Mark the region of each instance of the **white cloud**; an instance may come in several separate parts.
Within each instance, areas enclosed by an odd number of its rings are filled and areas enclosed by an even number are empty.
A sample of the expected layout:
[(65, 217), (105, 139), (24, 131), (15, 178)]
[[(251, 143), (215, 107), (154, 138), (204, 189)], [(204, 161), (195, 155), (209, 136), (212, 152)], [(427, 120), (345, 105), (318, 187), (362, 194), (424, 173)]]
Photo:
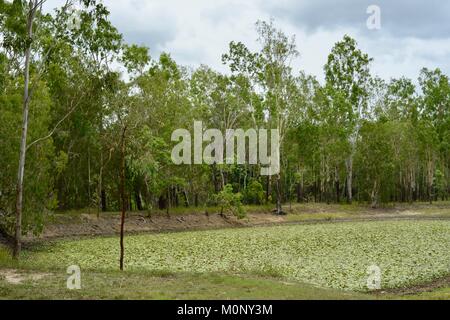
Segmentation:
[[(297, 70), (301, 69), (323, 79), (323, 66), (332, 47), (346, 33), (356, 38), (362, 49), (374, 58), (373, 71), (384, 79), (405, 76), (416, 79), (422, 67), (439, 68), (450, 74), (450, 63), (447, 58), (450, 52), (450, 37), (441, 32), (435, 20), (442, 18), (443, 13), (437, 8), (432, 10), (428, 5), (415, 1), (403, 2), (403, 6), (409, 2), (408, 8), (402, 7), (402, 3), (382, 2), (381, 7), (385, 17), (383, 21), (385, 28), (380, 31), (369, 31), (366, 27), (367, 16), (365, 3), (348, 0), (338, 5), (333, 1), (298, 1), (286, 0), (280, 1), (194, 0), (190, 1), (176, 0), (159, 1), (155, 0), (103, 0), (111, 12), (111, 20), (128, 41), (149, 46), (154, 58), (163, 51), (169, 52), (178, 63), (195, 67), (204, 64), (225, 72), (227, 68), (221, 64), (221, 55), (226, 52), (230, 41), (241, 41), (253, 50), (257, 50), (255, 23), (258, 19), (266, 20), (273, 17), (277, 26), (289, 34), (295, 34), (301, 57), (294, 65)], [(396, 23), (394, 12), (405, 9), (406, 13), (414, 12), (414, 7), (427, 13), (427, 17), (420, 17), (420, 28), (413, 28), (407, 17), (399, 15)], [(49, 6), (62, 1), (50, 0)], [(421, 16), (416, 12), (415, 17)], [(436, 17), (432, 17), (434, 10)]]

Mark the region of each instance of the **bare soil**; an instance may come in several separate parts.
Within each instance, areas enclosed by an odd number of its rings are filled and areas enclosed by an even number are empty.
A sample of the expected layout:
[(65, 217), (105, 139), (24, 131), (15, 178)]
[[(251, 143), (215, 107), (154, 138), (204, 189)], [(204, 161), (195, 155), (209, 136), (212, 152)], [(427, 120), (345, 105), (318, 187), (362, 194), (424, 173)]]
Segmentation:
[[(433, 220), (450, 219), (450, 214), (440, 215), (440, 210), (450, 211), (450, 206), (446, 205), (441, 208), (436, 206), (432, 207), (437, 211), (425, 213), (426, 207), (415, 206), (413, 207), (398, 207), (377, 209), (363, 208), (357, 208), (357, 210), (343, 211), (339, 207), (327, 206), (311, 206), (293, 207), (292, 214), (285, 216), (278, 216), (268, 212), (254, 212), (248, 213), (246, 218), (240, 220), (233, 216), (225, 216), (215, 213), (191, 214), (167, 216), (163, 214), (154, 214), (150, 216), (146, 212), (128, 214), (126, 219), (125, 232), (130, 234), (172, 232), (234, 228), (295, 224), (333, 223), (342, 222), (390, 220)], [(99, 218), (94, 214), (57, 214), (46, 226), (42, 235), (38, 238), (29, 235), (26, 240), (31, 241), (72, 237), (86, 237), (115, 235), (119, 234), (120, 218), (119, 213), (102, 213)]]
[(27, 281), (37, 281), (41, 280), (46, 277), (51, 276), (51, 274), (43, 273), (24, 273), (18, 270), (13, 269), (9, 269), (1, 270), (0, 268), (0, 278), (3, 278), (7, 282), (14, 285), (19, 285)]
[[(126, 234), (150, 233), (216, 229), (244, 227), (278, 224), (286, 222), (285, 217), (271, 215), (269, 214), (249, 214), (247, 218), (240, 220), (232, 216), (222, 216), (218, 214), (203, 215), (197, 214), (170, 216), (156, 215), (149, 217), (145, 214), (133, 213), (128, 215), (126, 219), (125, 230)], [(119, 233), (120, 229), (120, 219), (119, 215), (113, 214), (103, 214), (98, 219), (96, 215), (84, 214), (79, 217), (72, 219), (63, 217), (55, 222), (47, 225), (44, 230), (41, 236), (37, 239), (31, 236), (27, 237), (27, 240), (52, 239), (70, 237), (115, 235)]]
[(450, 275), (449, 275), (424, 284), (412, 286), (404, 288), (392, 289), (384, 290), (373, 292), (374, 296), (382, 297), (386, 295), (394, 295), (401, 296), (416, 295), (422, 293), (432, 292), (439, 289), (444, 288), (450, 287)]

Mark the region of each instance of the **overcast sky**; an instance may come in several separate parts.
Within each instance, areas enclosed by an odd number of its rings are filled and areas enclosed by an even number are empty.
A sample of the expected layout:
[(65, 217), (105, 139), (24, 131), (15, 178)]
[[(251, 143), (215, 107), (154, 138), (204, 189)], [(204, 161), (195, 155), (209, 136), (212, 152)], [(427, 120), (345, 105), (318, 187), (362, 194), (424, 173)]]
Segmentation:
[[(179, 64), (195, 67), (203, 63), (221, 71), (227, 71), (221, 63), (221, 55), (226, 52), (230, 41), (241, 41), (255, 51), (258, 47), (256, 40), (255, 23), (258, 19), (267, 20), (273, 18), (276, 25), (290, 35), (296, 35), (297, 45), (301, 56), (294, 66), (296, 70), (303, 70), (323, 79), (323, 66), (334, 43), (340, 40), (344, 34), (348, 34), (357, 40), (362, 50), (375, 59), (372, 68), (373, 72), (385, 79), (404, 76), (416, 79), (422, 67), (441, 68), (445, 73), (450, 74), (450, 0), (343, 0), (337, 1), (315, 0), (247, 0), (243, 1), (231, 0), (103, 0), (111, 12), (111, 20), (124, 36), (127, 42), (148, 46), (154, 59), (163, 51), (170, 53)], [(366, 23), (369, 16), (366, 11), (369, 5), (378, 5), (381, 10), (381, 30), (368, 30)], [(54, 5), (62, 0), (49, 0), (48, 6)]]

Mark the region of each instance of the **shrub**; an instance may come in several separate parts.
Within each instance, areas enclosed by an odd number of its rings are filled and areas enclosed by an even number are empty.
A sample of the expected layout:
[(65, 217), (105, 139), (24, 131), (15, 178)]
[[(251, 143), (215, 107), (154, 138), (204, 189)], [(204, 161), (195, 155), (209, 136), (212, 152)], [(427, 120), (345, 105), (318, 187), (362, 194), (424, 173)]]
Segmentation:
[(262, 184), (258, 181), (253, 179), (247, 187), (244, 193), (244, 202), (247, 204), (261, 205), (264, 204), (265, 193)]
[(223, 191), (216, 195), (215, 198), (217, 204), (221, 209), (221, 214), (232, 214), (240, 219), (245, 219), (246, 213), (242, 205), (242, 195), (239, 193), (234, 193), (232, 185), (226, 185)]

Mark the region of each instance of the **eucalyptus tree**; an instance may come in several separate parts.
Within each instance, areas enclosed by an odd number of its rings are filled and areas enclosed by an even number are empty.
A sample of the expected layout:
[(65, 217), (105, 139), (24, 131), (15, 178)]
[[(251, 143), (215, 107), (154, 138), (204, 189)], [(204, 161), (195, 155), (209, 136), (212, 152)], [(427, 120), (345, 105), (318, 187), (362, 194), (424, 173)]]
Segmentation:
[(172, 163), (171, 158), (171, 138), (174, 130), (182, 128), (189, 128), (193, 124), (195, 114), (192, 109), (192, 99), (189, 95), (188, 75), (185, 69), (181, 67), (167, 54), (163, 52), (158, 60), (152, 61), (148, 70), (137, 80), (138, 96), (143, 107), (143, 124), (141, 128), (142, 136), (147, 138), (142, 139), (142, 145), (139, 151), (141, 153), (136, 161), (140, 177), (143, 181), (147, 195), (153, 198), (157, 198), (160, 207), (170, 211), (170, 206), (177, 202), (179, 190), (186, 199), (186, 189), (188, 182), (185, 178), (183, 168)]
[[(269, 125), (273, 125), (280, 131), (280, 145), (283, 146), (288, 129), (295, 114), (296, 108), (298, 107), (295, 100), (297, 92), (291, 66), (293, 60), (299, 56), (296, 46), (295, 37), (290, 38), (284, 34), (281, 30), (276, 29), (272, 21), (268, 22), (259, 21), (257, 24), (257, 31), (259, 35), (259, 41), (262, 47), (261, 54), (261, 65), (262, 69), (260, 81), (265, 97), (265, 104)], [(276, 183), (277, 203), (276, 214), (282, 214), (281, 173), (276, 173)], [(279, 153), (283, 155), (283, 148)]]
[(364, 121), (361, 126), (360, 131), (360, 139), (358, 140), (357, 151), (355, 155), (355, 162), (358, 169), (358, 173), (359, 199), (368, 199), (373, 208), (377, 208), (381, 202), (385, 203), (391, 201), (390, 197), (393, 187), (396, 166), (394, 165), (395, 157), (395, 147), (393, 139), (399, 139), (403, 142), (405, 141), (397, 134), (404, 132), (402, 126), (399, 131), (396, 123), (388, 122), (380, 122)]
[[(274, 26), (274, 22), (257, 21), (256, 28), (259, 36), (258, 40), (261, 46), (261, 51), (257, 53), (252, 53), (241, 43), (230, 43), (230, 52), (223, 56), (223, 61), (230, 65), (232, 72), (244, 74), (256, 84), (250, 87), (263, 98), (263, 103), (259, 113), (262, 117), (260, 126), (273, 126), (280, 131), (280, 144), (283, 145), (288, 129), (291, 125), (298, 109), (297, 101), (298, 91), (292, 71), (292, 63), (299, 55), (295, 42), (295, 37), (290, 38)], [(282, 215), (281, 173), (276, 173), (277, 206), (276, 213)], [(249, 99), (251, 112), (257, 111), (254, 96)], [(270, 193), (270, 179), (269, 177), (267, 189)], [(257, 117), (254, 115), (254, 123), (258, 125)]]
[[(97, 212), (106, 211), (106, 194), (104, 186), (104, 172), (111, 160), (111, 149), (107, 147), (109, 138), (107, 133), (104, 129), (108, 122), (111, 115), (110, 101), (109, 98), (115, 87), (113, 84), (116, 76), (111, 64), (118, 62), (120, 53), (123, 47), (121, 35), (113, 25), (109, 19), (109, 12), (106, 6), (100, 2), (91, 0), (84, 0), (80, 1), (86, 6), (89, 6), (89, 10), (84, 10), (80, 16), (80, 27), (76, 30), (75, 37), (75, 48), (80, 55), (84, 57), (82, 62), (86, 69), (90, 71), (91, 75), (92, 83), (95, 88), (95, 95), (90, 97), (90, 107), (85, 111), (83, 116), (87, 116), (86, 127), (87, 130), (83, 134), (85, 142), (80, 146), (84, 149), (91, 150), (91, 149), (98, 150), (93, 156), (91, 152), (87, 153), (87, 162), (91, 164), (91, 160), (95, 155), (98, 157), (97, 174), (95, 175), (97, 182)], [(88, 179), (88, 184), (91, 184), (90, 173)], [(75, 180), (78, 175), (75, 170)], [(88, 204), (90, 206), (90, 195)], [(77, 131), (77, 126), (73, 128)]]
[[(199, 111), (198, 115), (204, 123), (205, 127), (217, 129), (224, 133), (229, 133), (239, 128), (248, 128), (252, 126), (250, 118), (254, 119), (254, 113), (250, 110), (248, 101), (251, 97), (249, 91), (249, 80), (242, 75), (230, 76), (223, 75), (210, 69), (205, 67), (201, 67), (194, 72), (191, 78), (191, 91), (195, 98), (194, 102), (195, 106)], [(231, 175), (234, 167), (230, 165), (227, 158), (227, 164), (220, 164), (214, 163), (212, 166), (212, 176), (216, 194), (223, 189), (228, 183), (228, 176)], [(234, 136), (227, 135), (223, 141), (223, 151), (227, 144)], [(249, 112), (253, 116), (248, 116)]]
[[(45, 16), (42, 12), (42, 7), (46, 0), (32, 0), (28, 1), (14, 1), (11, 3), (1, 2), (3, 29), (3, 37), (2, 46), (17, 59), (23, 59), (23, 69), (18, 65), (24, 78), (23, 85), (24, 86), (22, 115), (22, 124), (16, 188), (16, 204), (15, 241), (13, 254), (15, 258), (19, 257), (21, 249), (23, 206), (23, 197), (25, 169), (25, 165), (27, 150), (30, 146), (27, 141), (28, 133), (30, 107), (34, 86), (30, 85), (32, 75), (30, 70), (33, 62), (40, 59), (41, 63), (36, 72), (38, 77), (42, 71), (42, 65), (48, 56), (49, 51), (41, 51), (37, 39), (40, 23), (44, 20)], [(67, 1), (60, 10), (65, 13), (73, 2)], [(45, 137), (32, 143), (33, 144), (46, 139)], [(40, 82), (36, 79), (35, 83)]]
[[(421, 72), (419, 80), (423, 94), (423, 98), (421, 108), (421, 116), (425, 132), (422, 132), (421, 137), (426, 149), (427, 167), (428, 197), (430, 202), (434, 199), (433, 187), (437, 164), (441, 168), (440, 173), (446, 177), (443, 187), (446, 194), (450, 193), (450, 186), (448, 182), (450, 179), (450, 85), (448, 76), (444, 75), (439, 69), (431, 70), (425, 68)], [(439, 157), (440, 163), (437, 162)]]
[(411, 80), (403, 77), (399, 79), (392, 79), (387, 87), (385, 105), (387, 113), (386, 118), (393, 126), (392, 131), (394, 135), (391, 140), (395, 153), (395, 176), (398, 177), (397, 187), (395, 192), (400, 194), (401, 200), (412, 202), (417, 195), (418, 188), (417, 183), (419, 175), (419, 146), (417, 133), (420, 127), (418, 116), (419, 98), (416, 91), (416, 87)]
[[(89, 85), (85, 76), (77, 77), (82, 74), (86, 75), (86, 71), (76, 65), (84, 65), (85, 59), (79, 59), (74, 63), (88, 43), (87, 39), (95, 39), (94, 46), (98, 47), (103, 45), (100, 34), (91, 32), (105, 27), (104, 17), (107, 12), (104, 6), (93, 0), (68, 0), (60, 7), (56, 9), (54, 15), (46, 14), (43, 9), (46, 0), (17, 1), (11, 3), (1, 2), (2, 44), (3, 49), (11, 58), (12, 66), (16, 68), (17, 74), (22, 74), (24, 79), (23, 83), (24, 91), (23, 97), (22, 124), (17, 181), (15, 236), (15, 243), (14, 256), (18, 258), (21, 247), (21, 236), (24, 231), (22, 226), (24, 191), (25, 161), (29, 150), (47, 142), (57, 134), (61, 126), (74, 112), (89, 91)], [(50, 90), (55, 110), (50, 111), (55, 118), (48, 123), (48, 132), (44, 133), (33, 141), (29, 142), (29, 118), (32, 96), (37, 96), (47, 85)], [(56, 79), (60, 76), (75, 75), (70, 80), (66, 78), (67, 82), (64, 91), (58, 92), (53, 85), (60, 85)], [(78, 1), (82, 8), (79, 12), (74, 10), (73, 6)], [(74, 16), (80, 17), (80, 21), (74, 21)], [(55, 109), (60, 106), (64, 106), (66, 110), (59, 109)], [(69, 94), (63, 98), (62, 92)], [(31, 109), (31, 115), (35, 116), (35, 112)], [(98, 28), (91, 28), (94, 24)]]
[(228, 65), (232, 74), (232, 78), (238, 83), (240, 88), (239, 102), (242, 106), (242, 109), (249, 113), (251, 118), (252, 124), (255, 129), (262, 127), (264, 122), (264, 112), (263, 108), (260, 83), (262, 68), (262, 60), (259, 52), (253, 54), (242, 42), (231, 42), (229, 45), (229, 51), (222, 56), (222, 62), (226, 65)]
[[(298, 86), (300, 94), (298, 103), (301, 108), (299, 111), (292, 128), (289, 131), (289, 135), (287, 143), (290, 146), (285, 151), (294, 163), (296, 159), (295, 177), (295, 181), (297, 185), (297, 201), (302, 202), (309, 199), (306, 189), (309, 186), (318, 184), (316, 172), (318, 168), (322, 167), (321, 162), (322, 157), (321, 152), (321, 144), (324, 139), (325, 143), (330, 136), (325, 137), (323, 129), (324, 125), (325, 114), (327, 110), (325, 101), (323, 88), (315, 77), (309, 76), (302, 72), (297, 79)], [(315, 198), (319, 198), (317, 192), (314, 193)]]
[(346, 137), (348, 142), (349, 148), (346, 161), (347, 173), (347, 200), (351, 203), (353, 199), (353, 159), (356, 151), (356, 147), (361, 123), (365, 117), (368, 102), (370, 79), (371, 79), (369, 67), (372, 60), (369, 56), (357, 48), (357, 42), (346, 34), (343, 40), (335, 44), (324, 68), (326, 80), (326, 85), (329, 90), (329, 97), (331, 101), (331, 107), (339, 116), (339, 125), (346, 129)]
[[(16, 211), (15, 241), (13, 254), (15, 258), (19, 257), (21, 249), (22, 225), (23, 203), (23, 191), (25, 164), (26, 156), (27, 142), (28, 126), (29, 108), (31, 99), (30, 88), (30, 68), (32, 57), (32, 47), (34, 35), (35, 20), (44, 1), (36, 0), (30, 0), (25, 9), (25, 14), (22, 12), (19, 13), (26, 16), (25, 24), (26, 24), (25, 30), (16, 30), (19, 31), (17, 35), (21, 40), (20, 46), (23, 48), (17, 48), (18, 51), (23, 51), (24, 59), (25, 59), (23, 72), (24, 76), (24, 88), (22, 120), (22, 125), (19, 160), (17, 182)], [(12, 6), (23, 6), (24, 3), (18, 1), (13, 2)]]
[(392, 79), (389, 85), (388, 83), (385, 101), (386, 116), (391, 120), (398, 121), (403, 121), (405, 120), (415, 122), (418, 120), (419, 113), (418, 97), (415, 84), (409, 79), (404, 77), (399, 79)]

